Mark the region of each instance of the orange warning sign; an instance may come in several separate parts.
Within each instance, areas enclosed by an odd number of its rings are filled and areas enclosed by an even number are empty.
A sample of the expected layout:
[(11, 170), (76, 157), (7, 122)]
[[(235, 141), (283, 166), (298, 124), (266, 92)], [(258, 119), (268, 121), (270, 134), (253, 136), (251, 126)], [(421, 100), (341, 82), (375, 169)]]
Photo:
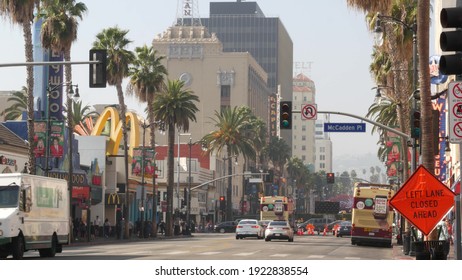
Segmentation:
[(454, 194), (447, 186), (440, 182), (437, 178), (421, 165), (417, 169), (396, 194), (391, 199), (389, 204), (399, 212), (425, 235), (429, 234), (437, 224), (449, 211), (454, 205)]

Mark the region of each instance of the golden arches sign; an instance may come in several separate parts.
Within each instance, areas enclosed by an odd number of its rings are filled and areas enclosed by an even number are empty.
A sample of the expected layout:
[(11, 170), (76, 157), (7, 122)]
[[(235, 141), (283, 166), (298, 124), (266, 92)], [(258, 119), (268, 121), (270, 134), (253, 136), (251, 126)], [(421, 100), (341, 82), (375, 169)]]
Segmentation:
[[(110, 120), (109, 141), (106, 150), (106, 155), (117, 155), (119, 150), (120, 143), (122, 139), (122, 123), (120, 120), (119, 114), (116, 108), (108, 107), (102, 112), (95, 125), (92, 131), (91, 136), (100, 136), (105, 127), (106, 123)], [(140, 123), (138, 117), (135, 113), (131, 112), (127, 112), (125, 119), (126, 122), (130, 127), (128, 143), (129, 141), (129, 149), (128, 153), (131, 158), (133, 155), (133, 149), (139, 146), (140, 142)]]

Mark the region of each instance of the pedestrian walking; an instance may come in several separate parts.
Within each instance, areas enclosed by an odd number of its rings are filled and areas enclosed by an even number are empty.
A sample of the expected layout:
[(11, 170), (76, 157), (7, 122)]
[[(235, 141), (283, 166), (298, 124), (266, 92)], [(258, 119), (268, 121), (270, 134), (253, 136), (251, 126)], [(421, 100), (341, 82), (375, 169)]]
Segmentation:
[(165, 233), (165, 222), (162, 220), (161, 220), (158, 225), (158, 227), (160, 230), (161, 235), (164, 235)]
[(111, 236), (111, 225), (108, 219), (106, 217), (103, 227), (104, 233), (104, 237), (107, 238), (110, 236)]

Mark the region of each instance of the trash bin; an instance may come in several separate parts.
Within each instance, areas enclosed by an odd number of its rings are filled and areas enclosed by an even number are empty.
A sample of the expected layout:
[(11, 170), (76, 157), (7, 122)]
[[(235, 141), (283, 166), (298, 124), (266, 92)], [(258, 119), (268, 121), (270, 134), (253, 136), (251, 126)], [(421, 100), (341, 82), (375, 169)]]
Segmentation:
[(449, 252), (449, 243), (445, 240), (434, 240), (430, 241), (424, 241), (426, 244), (426, 246), (431, 255), (431, 259), (434, 260), (447, 260), (447, 256)]
[(414, 241), (416, 242), (412, 242), (414, 246), (414, 249), (416, 260), (429, 260), (431, 259), (431, 255), (429, 250), (428, 250), (424, 241)]
[(415, 246), (415, 252), (416, 260), (446, 260), (449, 252), (449, 243), (445, 240), (433, 240), (429, 241), (422, 241), (414, 242)]

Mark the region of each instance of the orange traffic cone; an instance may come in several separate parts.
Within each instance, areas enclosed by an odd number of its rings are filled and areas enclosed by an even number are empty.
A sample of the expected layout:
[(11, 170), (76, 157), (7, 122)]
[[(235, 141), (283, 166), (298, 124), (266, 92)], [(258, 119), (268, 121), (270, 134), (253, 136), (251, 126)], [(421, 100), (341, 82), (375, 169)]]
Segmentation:
[(327, 226), (325, 226), (323, 232), (323, 236), (326, 236), (327, 234)]
[(303, 235), (303, 231), (302, 228), (298, 228), (297, 233), (297, 235), (300, 235), (298, 236)]

